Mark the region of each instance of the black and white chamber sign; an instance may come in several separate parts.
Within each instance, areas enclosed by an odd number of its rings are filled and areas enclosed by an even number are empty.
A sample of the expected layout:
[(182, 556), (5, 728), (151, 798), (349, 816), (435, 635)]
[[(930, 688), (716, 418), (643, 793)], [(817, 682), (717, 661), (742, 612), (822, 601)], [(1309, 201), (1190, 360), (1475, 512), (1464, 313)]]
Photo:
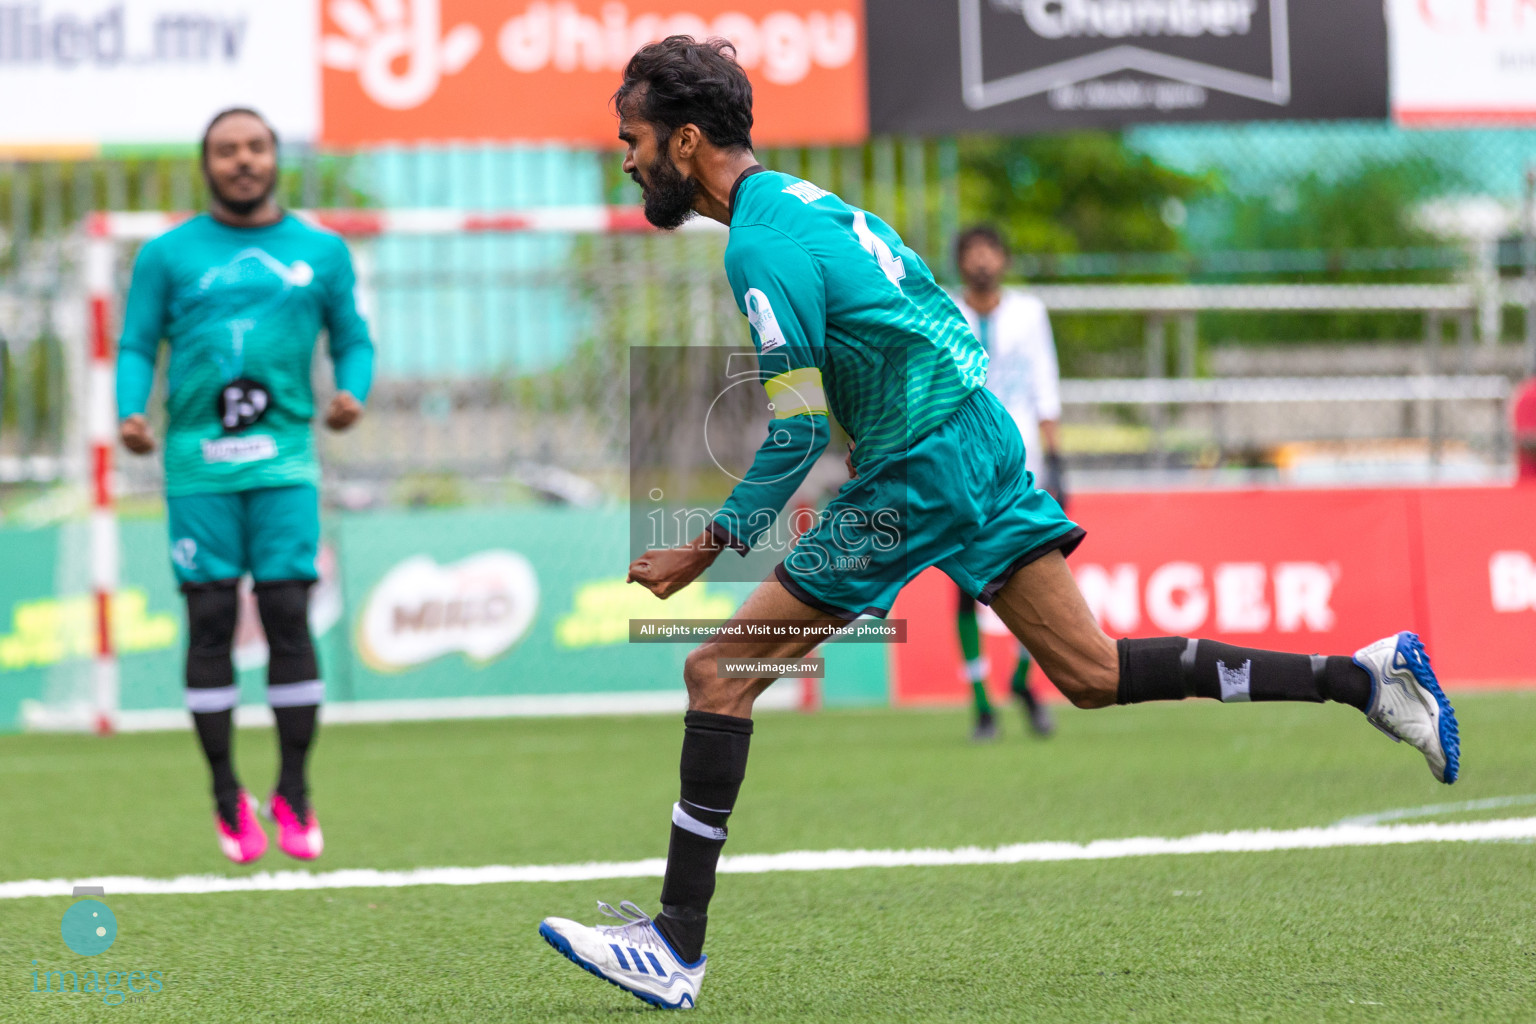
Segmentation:
[(1161, 121), (1341, 118), (1380, 118), (1387, 113), (1386, 27), (1381, 0), (868, 0), (871, 130), (935, 134), (961, 131), (1023, 132)]

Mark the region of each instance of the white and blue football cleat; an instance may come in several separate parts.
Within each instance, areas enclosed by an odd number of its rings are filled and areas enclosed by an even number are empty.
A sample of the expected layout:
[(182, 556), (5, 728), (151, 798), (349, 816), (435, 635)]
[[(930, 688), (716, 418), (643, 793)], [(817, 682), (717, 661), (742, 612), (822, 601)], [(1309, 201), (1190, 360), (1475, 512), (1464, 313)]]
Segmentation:
[(600, 912), (624, 923), (616, 925), (590, 927), (564, 918), (546, 918), (539, 927), (540, 935), (559, 952), (584, 969), (654, 1006), (666, 1009), (694, 1008), (708, 957), (702, 956), (692, 965), (681, 960), (647, 914), (632, 902), (622, 901), (617, 909), (599, 901)]
[(1360, 649), (1352, 660), (1372, 677), (1372, 694), (1367, 713), (1368, 720), (1395, 741), (1407, 741), (1424, 755), (1435, 778), (1446, 784), (1455, 783), (1459, 772), (1459, 736), (1455, 712), (1438, 683), (1427, 655), (1417, 635), (1411, 632), (1401, 632)]

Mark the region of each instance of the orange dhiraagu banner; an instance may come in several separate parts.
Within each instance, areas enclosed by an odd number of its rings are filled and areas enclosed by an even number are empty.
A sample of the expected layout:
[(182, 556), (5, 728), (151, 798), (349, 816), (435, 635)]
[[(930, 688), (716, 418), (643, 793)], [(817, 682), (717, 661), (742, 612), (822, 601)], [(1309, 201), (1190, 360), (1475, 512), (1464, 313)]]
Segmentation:
[[(1112, 636), (1181, 635), (1207, 637), (1231, 644), (1305, 653), (1345, 654), (1403, 628), (1421, 633), (1440, 678), (1452, 687), (1536, 685), (1536, 487), (1401, 490), (1269, 491), (1078, 495), (1070, 511), (1089, 536), (1068, 562), (1097, 619)], [(897, 703), (952, 702), (965, 697), (954, 614), (957, 589), (942, 573), (930, 569), (903, 591), (890, 616), (908, 620), (907, 644), (894, 647), (894, 696)], [(1016, 648), (1000, 622), (988, 613), (983, 625), (996, 693), (1006, 694)], [(1038, 692), (1055, 692), (1037, 677)]]
[(321, 5), (322, 141), (336, 146), (450, 140), (542, 140), (616, 146), (617, 122), (608, 105), (626, 62), (638, 47), (671, 34), (732, 39), (754, 85), (755, 143), (762, 144), (848, 143), (863, 140), (867, 130), (863, 0), (323, 0)]

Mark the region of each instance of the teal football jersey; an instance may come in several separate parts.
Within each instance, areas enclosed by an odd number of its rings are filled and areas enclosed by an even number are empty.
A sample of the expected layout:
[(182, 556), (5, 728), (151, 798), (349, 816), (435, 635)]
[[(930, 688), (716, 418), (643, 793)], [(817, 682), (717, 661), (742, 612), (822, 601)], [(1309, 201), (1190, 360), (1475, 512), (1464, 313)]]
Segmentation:
[(829, 441), (828, 414), (855, 440), (854, 466), (900, 452), (947, 420), (986, 379), (987, 356), (961, 313), (918, 255), (883, 221), (811, 183), (785, 174), (758, 169), (739, 180), (733, 193), (725, 268), (736, 303), (748, 319), (775, 420), (748, 473), (716, 516), (717, 529), (739, 547), (749, 546), (767, 529)]
[(372, 378), (373, 348), (366, 324), (356, 309), (354, 271), (343, 239), (289, 215), (271, 226), (234, 228), (203, 214), (144, 245), (138, 255), (126, 307), (118, 360), (117, 397), (120, 417), (143, 412), (149, 396), (157, 350), (163, 338), (169, 347), (165, 465), (167, 494), (174, 496), (318, 483), (319, 474), (311, 423), (315, 411), (310, 376), (314, 347), (321, 328), (328, 331), (337, 387), (365, 402)]

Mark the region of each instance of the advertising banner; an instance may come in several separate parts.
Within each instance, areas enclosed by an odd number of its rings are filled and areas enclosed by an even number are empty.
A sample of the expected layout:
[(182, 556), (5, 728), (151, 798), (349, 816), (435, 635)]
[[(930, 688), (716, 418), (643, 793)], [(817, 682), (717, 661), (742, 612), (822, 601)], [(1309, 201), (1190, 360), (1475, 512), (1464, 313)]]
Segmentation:
[(1507, 490), (1426, 492), (1420, 501), (1424, 543), (1425, 606), (1433, 631), (1432, 656), (1458, 679), (1500, 685), (1536, 680), (1536, 487), (1524, 486)]
[(616, 146), (617, 122), (608, 104), (629, 58), (638, 47), (674, 33), (733, 40), (754, 85), (755, 143), (854, 143), (867, 134), (863, 0), (370, 0), (331, 0), (324, 5), (320, 52), (323, 65), (323, 140), (336, 146), (463, 139), (535, 139)]
[(1536, 5), (1520, 0), (1387, 0), (1391, 56), (1391, 102), (1394, 119), (1405, 125), (1442, 126), (1536, 121)]
[(870, 123), (874, 132), (937, 134), (979, 131), (1019, 133), (1161, 121), (1383, 117), (1387, 110), (1386, 26), (1379, 0), (871, 0), (869, 9)]
[[(694, 642), (631, 642), (631, 620), (721, 620), (730, 617), (752, 584), (699, 581), (663, 603), (638, 585), (626, 584), (628, 516), (622, 509), (610, 512), (556, 510), (430, 511), (329, 516), (309, 615), (334, 716), (352, 720), (479, 715), (661, 710), (684, 707), (682, 665)], [(94, 614), (84, 558), (85, 523), (0, 533), (0, 731), (22, 728), (68, 711), (71, 701), (89, 700)], [(113, 606), (115, 640), (120, 656), (122, 718), (132, 728), (185, 725), (183, 708), (184, 607), (171, 573), (165, 522), (152, 519), (122, 522), (123, 582)], [(829, 706), (885, 704), (891, 646), (883, 643), (829, 643), (815, 653), (826, 661), (820, 701)], [(244, 706), (263, 706), (267, 649), (248, 585), (244, 591), (234, 654)], [(796, 678), (776, 683), (765, 706), (796, 706), (800, 696)]]
[[(89, 586), (87, 523), (0, 531), (0, 652), (0, 731), (23, 727), (27, 719), (68, 714), (72, 705), (91, 697), (90, 665), (96, 646), (94, 599)], [(121, 585), (114, 598), (111, 616), (121, 678), (121, 709), (130, 714), (170, 710), (179, 715), (183, 702), (185, 635), (184, 603), (171, 573), (166, 525), (163, 519), (121, 521)], [(310, 623), (323, 667), (344, 666), (341, 592), (333, 543), (324, 541), (317, 561), (321, 579), (312, 593)], [(233, 655), (244, 704), (262, 704), (268, 652), (248, 580), (242, 588)]]
[(344, 580), (349, 606), (348, 627), (356, 657), (350, 668), (349, 696), (357, 701), (679, 689), (686, 647), (667, 645), (629, 647), (628, 626), (631, 617), (728, 617), (738, 595), (707, 583), (694, 585), (664, 604), (641, 588), (624, 584), (626, 518), (598, 513), (528, 511), (387, 513), (346, 518), (342, 532)]
[[(622, 695), (650, 693), (681, 697), (683, 662), (693, 643), (631, 643), (631, 620), (722, 620), (730, 617), (752, 585), (698, 581), (664, 602), (623, 577), (628, 564), (628, 516), (623, 512), (552, 510), (393, 513), (347, 516), (339, 524), (353, 662), (348, 666), (347, 697), (358, 702), (390, 702), (456, 698), (586, 696), (593, 711), (637, 707)], [(883, 644), (828, 644), (819, 653), (828, 665), (822, 697), (828, 705), (886, 703), (887, 651)], [(789, 679), (776, 685), (780, 690), (796, 685)]]
[[(1187, 635), (1300, 653), (1347, 653), (1402, 628), (1422, 635), (1441, 678), (1452, 688), (1536, 685), (1536, 487), (1509, 488), (1082, 494), (1070, 510), (1089, 535), (1069, 563), (1093, 613), (1112, 636)], [(753, 584), (700, 581), (664, 602), (625, 581), (628, 516), (619, 510), (431, 511), (342, 515), (331, 520), (310, 613), (330, 700), (352, 718), (652, 710), (681, 707), (682, 663), (693, 642), (635, 642), (634, 621), (717, 620), (730, 616)], [(89, 693), (93, 604), (83, 581), (84, 523), (62, 527), (0, 530), (0, 697), (0, 730), (20, 728), (29, 714)], [(831, 706), (957, 702), (966, 697), (955, 625), (956, 588), (942, 573), (930, 569), (902, 591), (889, 620), (905, 623), (900, 642), (824, 644), (823, 702)], [(123, 522), (123, 583), (113, 607), (125, 716), (181, 725), (184, 612), (170, 573), (164, 522)], [(244, 705), (262, 705), (266, 647), (247, 594), (235, 651)], [(990, 611), (980, 618), (998, 695), (1006, 694), (1015, 643)], [(797, 680), (771, 689), (770, 705), (794, 705)]]
[(198, 139), (211, 114), (227, 106), (249, 106), (262, 110), (283, 138), (313, 140), (318, 129), (319, 73), (315, 25), (320, 14), (314, 0), (35, 0), (0, 3), (0, 95), (6, 98), (0, 113), (0, 147), (87, 148), (113, 144), (188, 144)]
[[(1536, 684), (1536, 488), (1084, 494), (1074, 497), (1071, 513), (1089, 535), (1068, 563), (1098, 622), (1113, 636), (1198, 635), (1238, 645), (1305, 653), (1348, 653), (1403, 628), (1422, 635), (1441, 679), (1453, 687)], [(954, 622), (956, 587), (932, 569), (905, 590), (891, 614), (909, 619), (909, 644), (898, 648), (893, 694), (899, 703), (950, 702), (966, 695)], [(998, 693), (1006, 693), (1014, 656), (1013, 640), (995, 617), (982, 621)]]

